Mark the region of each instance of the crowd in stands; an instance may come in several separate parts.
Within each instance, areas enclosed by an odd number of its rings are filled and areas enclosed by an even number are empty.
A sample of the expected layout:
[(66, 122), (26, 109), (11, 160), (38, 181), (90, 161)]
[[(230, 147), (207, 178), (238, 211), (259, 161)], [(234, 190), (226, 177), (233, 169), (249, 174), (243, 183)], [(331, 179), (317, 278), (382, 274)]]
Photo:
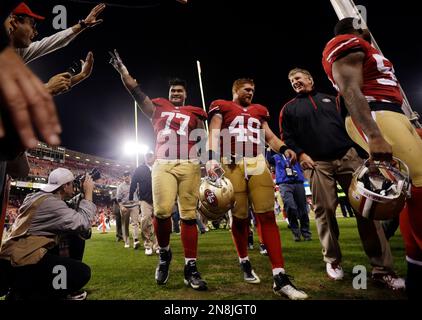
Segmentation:
[(58, 163), (47, 160), (39, 159), (28, 155), (28, 159), (30, 166), (30, 170), (29, 177), (38, 177), (47, 179), (50, 172), (58, 167), (66, 168), (72, 171), (75, 176), (89, 172), (94, 168), (98, 168), (101, 173), (102, 178), (100, 184), (109, 186), (110, 185), (116, 186), (122, 182), (121, 177), (126, 168), (122, 167), (100, 164), (94, 164), (76, 160), (66, 159), (64, 163)]

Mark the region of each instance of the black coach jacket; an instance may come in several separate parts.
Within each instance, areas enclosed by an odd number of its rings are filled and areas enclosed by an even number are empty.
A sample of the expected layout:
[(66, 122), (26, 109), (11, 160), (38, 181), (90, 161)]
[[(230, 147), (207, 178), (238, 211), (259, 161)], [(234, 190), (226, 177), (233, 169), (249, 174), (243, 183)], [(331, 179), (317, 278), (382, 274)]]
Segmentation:
[(327, 161), (342, 158), (351, 147), (356, 147), (354, 142), (350, 138), (346, 132), (344, 122), (334, 96), (329, 95), (313, 91), (312, 93), (306, 94), (300, 94), (295, 98), (287, 103), (281, 110), (279, 119), (280, 131), (281, 136), (287, 145), (299, 155), (304, 152), (310, 156), (315, 161)]

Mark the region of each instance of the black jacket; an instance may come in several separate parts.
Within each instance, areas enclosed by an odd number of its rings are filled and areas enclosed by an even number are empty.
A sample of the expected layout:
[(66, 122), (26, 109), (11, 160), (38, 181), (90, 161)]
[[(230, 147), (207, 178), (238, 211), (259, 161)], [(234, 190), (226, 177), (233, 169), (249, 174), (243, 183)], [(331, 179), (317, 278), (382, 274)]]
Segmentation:
[(148, 202), (146, 203), (153, 204), (152, 193), (152, 183), (151, 172), (150, 168), (146, 165), (140, 165), (133, 174), (131, 181), (129, 196), (129, 201), (133, 200), (134, 193), (139, 185), (138, 192), (138, 200)]
[(356, 147), (354, 143), (347, 134), (342, 116), (336, 102), (336, 98), (330, 95), (319, 93), (315, 91), (309, 94), (300, 94), (294, 99), (289, 102), (282, 108), (279, 119), (280, 131), (281, 136), (287, 145), (299, 155), (304, 152), (310, 156), (314, 161), (327, 161), (342, 158), (351, 147)]

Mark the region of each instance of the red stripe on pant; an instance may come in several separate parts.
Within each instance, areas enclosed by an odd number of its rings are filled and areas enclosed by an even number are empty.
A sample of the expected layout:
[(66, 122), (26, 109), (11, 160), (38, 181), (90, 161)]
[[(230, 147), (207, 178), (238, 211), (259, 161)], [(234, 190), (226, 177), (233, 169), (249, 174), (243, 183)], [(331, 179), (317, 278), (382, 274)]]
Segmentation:
[(262, 236), (263, 242), (267, 250), (269, 258), (271, 262), (273, 268), (284, 268), (284, 259), (282, 253), (280, 234), (278, 227), (276, 223), (275, 216), (273, 211), (265, 213), (257, 213), (255, 216), (257, 221), (257, 225), (258, 231)]
[(184, 257), (187, 258), (196, 258), (197, 256), (198, 236), (198, 232), (196, 223), (196, 219), (189, 223), (183, 220), (181, 220), (181, 240), (183, 245), (184, 251)]
[(156, 234), (157, 241), (160, 248), (163, 248), (168, 246), (170, 241), (170, 236), (172, 228), (172, 226), (171, 217), (164, 219), (160, 219), (156, 217), (154, 217), (153, 221), (155, 234)]

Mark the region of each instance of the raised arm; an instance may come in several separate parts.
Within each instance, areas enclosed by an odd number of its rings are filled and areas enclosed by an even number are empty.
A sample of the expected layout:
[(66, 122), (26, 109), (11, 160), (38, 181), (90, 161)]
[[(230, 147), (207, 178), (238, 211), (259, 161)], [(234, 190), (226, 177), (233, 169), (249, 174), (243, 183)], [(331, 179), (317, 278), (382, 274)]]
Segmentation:
[(26, 63), (28, 63), (45, 55), (55, 51), (66, 46), (75, 39), (77, 35), (81, 33), (85, 29), (93, 27), (99, 24), (104, 20), (98, 19), (98, 15), (105, 9), (105, 4), (99, 4), (91, 10), (87, 17), (76, 24), (72, 27), (62, 31), (56, 33), (48, 37), (45, 37), (38, 41), (33, 42), (28, 48), (22, 49), (17, 49), (18, 53)]
[(369, 105), (361, 89), (363, 84), (363, 70), (364, 52), (354, 52), (334, 62), (333, 67), (333, 77), (345, 101), (346, 106), (353, 120), (363, 131), (368, 138), (368, 143), (370, 156), (375, 160), (385, 160), (390, 161), (392, 158), (392, 147), (384, 139), (376, 123), (372, 117)]
[(128, 70), (122, 61), (116, 49), (114, 52), (115, 53), (109, 52), (111, 56), (110, 64), (112, 64), (114, 68), (118, 71), (121, 76), (122, 81), (124, 85), (128, 91), (130, 93), (141, 109), (142, 112), (150, 119), (151, 119), (155, 110), (155, 106), (149, 97), (145, 94), (142, 91), (136, 80), (130, 75)]

